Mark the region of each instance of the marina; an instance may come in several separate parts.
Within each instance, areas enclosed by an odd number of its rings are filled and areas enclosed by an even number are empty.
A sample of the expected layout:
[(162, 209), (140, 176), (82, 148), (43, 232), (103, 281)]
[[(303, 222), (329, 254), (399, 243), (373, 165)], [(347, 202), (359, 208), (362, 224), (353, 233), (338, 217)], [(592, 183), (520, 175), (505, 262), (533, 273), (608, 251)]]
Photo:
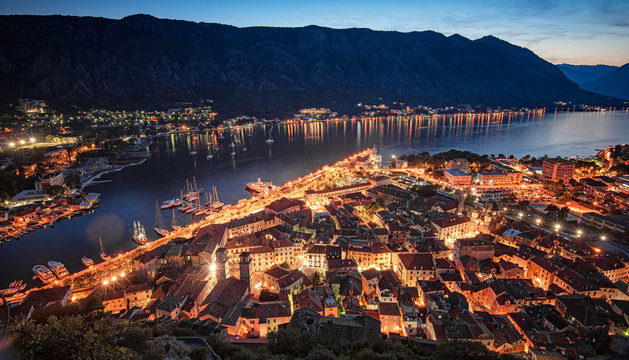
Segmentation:
[[(208, 215), (195, 216), (193, 211), (209, 201), (197, 193), (200, 199), (184, 200), (190, 189), (186, 189), (186, 177), (190, 187), (210, 189), (209, 193), (220, 192), (220, 201), (213, 194), (212, 201), (218, 209), (221, 202), (234, 204), (251, 194), (245, 190), (246, 184), (257, 177), (279, 185), (290, 179), (297, 178), (322, 165), (337, 160), (340, 154), (348, 153), (364, 146), (379, 146), (385, 159), (395, 154), (426, 151), (431, 153), (456, 148), (483, 153), (498, 153), (506, 149), (518, 156), (551, 154), (568, 155), (590, 155), (593, 148), (605, 148), (608, 144), (626, 142), (625, 134), (629, 133), (629, 115), (624, 111), (603, 113), (548, 113), (536, 116), (525, 115), (493, 124), (482, 122), (459, 122), (439, 119), (437, 126), (430, 121), (396, 120), (349, 121), (289, 124), (273, 126), (274, 144), (267, 145), (269, 127), (244, 127), (236, 131), (248, 149), (232, 161), (228, 137), (220, 141), (221, 132), (168, 134), (154, 140), (151, 157), (142, 164), (104, 175), (112, 183), (92, 184), (89, 191), (102, 194), (97, 209), (72, 216), (71, 221), (58, 221), (52, 226), (20, 235), (19, 240), (6, 243), (0, 247), (0, 261), (8, 262), (19, 256), (27, 264), (46, 263), (51, 257), (63, 262), (70, 273), (84, 268), (82, 257), (111, 260), (110, 252), (128, 251), (138, 246), (132, 239), (134, 220), (146, 225), (155, 223), (155, 201), (175, 200), (162, 215), (170, 232), (172, 228), (173, 211), (176, 215), (175, 226), (183, 226)], [(28, 266), (7, 268), (0, 278), (5, 286), (18, 279), (30, 280), (32, 273)], [(215, 142), (214, 159), (200, 161), (188, 155), (195, 145), (203, 157), (207, 148), (193, 143), (209, 144)], [(570, 142), (576, 135), (589, 139), (582, 145)], [(161, 236), (151, 230), (146, 234), (149, 242)], [(41, 251), (28, 251), (35, 246)]]

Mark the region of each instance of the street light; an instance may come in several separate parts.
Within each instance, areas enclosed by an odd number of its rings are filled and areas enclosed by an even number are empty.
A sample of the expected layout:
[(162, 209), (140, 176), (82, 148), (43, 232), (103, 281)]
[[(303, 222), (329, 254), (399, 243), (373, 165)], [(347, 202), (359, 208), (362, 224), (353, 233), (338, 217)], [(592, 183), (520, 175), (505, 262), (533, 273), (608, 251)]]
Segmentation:
[(554, 228), (555, 226), (555, 231), (559, 231), (561, 227), (561, 225), (559, 224), (555, 224)]
[(606, 240), (606, 236), (605, 235), (601, 235), (601, 240), (605, 241)]
[(25, 143), (25, 139), (24, 141), (23, 139), (19, 141), (21, 145), (24, 145)]
[(33, 143), (35, 142), (35, 138), (34, 137), (30, 137), (29, 140), (32, 144)]
[(16, 144), (14, 142), (10, 142), (9, 145), (11, 147), (15, 147)]
[(541, 221), (541, 219), (539, 218), (535, 220), (537, 221), (536, 222), (538, 226), (540, 225)]

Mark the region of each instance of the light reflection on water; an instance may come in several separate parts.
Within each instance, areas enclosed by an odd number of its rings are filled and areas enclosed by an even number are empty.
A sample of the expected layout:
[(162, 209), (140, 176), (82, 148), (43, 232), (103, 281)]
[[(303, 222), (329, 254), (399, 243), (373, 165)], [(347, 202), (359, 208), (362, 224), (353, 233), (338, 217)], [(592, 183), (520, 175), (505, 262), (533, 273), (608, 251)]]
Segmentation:
[[(532, 115), (493, 117), (442, 117), (341, 121), (298, 123), (269, 127), (246, 127), (223, 133), (173, 134), (157, 139), (152, 148), (153, 156), (143, 164), (103, 176), (113, 182), (90, 186), (86, 190), (103, 194), (100, 207), (90, 214), (57, 223), (54, 227), (32, 232), (11, 243), (0, 246), (0, 288), (17, 279), (31, 280), (31, 266), (53, 260), (62, 261), (71, 272), (81, 269), (81, 256), (88, 256), (98, 262), (98, 236), (102, 236), (105, 248), (109, 253), (134, 248), (130, 231), (133, 220), (141, 220), (150, 238), (157, 238), (152, 231), (155, 217), (155, 203), (177, 196), (185, 185), (185, 180), (194, 178), (206, 193), (215, 185), (222, 202), (233, 203), (249, 194), (244, 189), (246, 183), (259, 177), (277, 184), (299, 177), (325, 164), (333, 162), (356, 150), (376, 145), (386, 160), (392, 155), (427, 151), (431, 153), (457, 148), (484, 154), (544, 155), (583, 156), (593, 155), (595, 149), (629, 141), (629, 114), (623, 111), (602, 113), (547, 113), (541, 116)], [(172, 209), (162, 212), (167, 225), (171, 223)], [(234, 158), (230, 155), (232, 138), (236, 145)], [(275, 142), (269, 146), (265, 141), (270, 133)], [(205, 158), (209, 150), (215, 155), (210, 161)], [(178, 214), (189, 221), (191, 216)], [(193, 149), (198, 155), (188, 155)]]

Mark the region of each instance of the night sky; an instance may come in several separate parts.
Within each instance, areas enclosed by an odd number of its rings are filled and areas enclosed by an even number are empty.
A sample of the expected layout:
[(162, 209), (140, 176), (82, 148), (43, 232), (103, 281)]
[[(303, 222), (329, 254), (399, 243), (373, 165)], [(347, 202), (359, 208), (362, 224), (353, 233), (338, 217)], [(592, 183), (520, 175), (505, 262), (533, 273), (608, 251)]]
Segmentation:
[(436, 1), (408, 0), (324, 0), (320, 1), (284, 0), (271, 1), (233, 0), (216, 1), (212, 0), (111, 0), (101, 1), (79, 0), (0, 0), (0, 14), (59, 14), (118, 18), (137, 13), (149, 14), (161, 18), (179, 19), (200, 22), (215, 22), (240, 26), (303, 26), (312, 24), (336, 28), (361, 27), (382, 30), (410, 31), (433, 30), (449, 35), (456, 33), (474, 39), (490, 34), (532, 50), (540, 56), (553, 63), (622, 65), (629, 62), (629, 0), (594, 1), (574, 0), (457, 1), (445, 0)]

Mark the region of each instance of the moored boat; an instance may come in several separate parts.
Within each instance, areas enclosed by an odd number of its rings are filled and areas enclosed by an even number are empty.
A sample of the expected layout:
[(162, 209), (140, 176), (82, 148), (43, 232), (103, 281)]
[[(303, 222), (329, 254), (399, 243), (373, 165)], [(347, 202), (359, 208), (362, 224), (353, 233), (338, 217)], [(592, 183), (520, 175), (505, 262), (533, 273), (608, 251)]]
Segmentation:
[(111, 258), (112, 257), (105, 253), (102, 243), (102, 238), (99, 237), (100, 247), (100, 257), (103, 261), (107, 261), (111, 259)]
[(55, 279), (55, 275), (46, 267), (42, 265), (36, 265), (33, 267), (33, 271), (38, 278), (44, 283), (46, 284), (51, 282)]
[(145, 245), (148, 241), (144, 227), (139, 221), (134, 221), (132, 239), (137, 243), (141, 245)]
[(48, 264), (49, 269), (60, 279), (61, 279), (69, 275), (69, 273), (65, 266), (61, 263), (57, 261), (49, 260), (47, 266)]
[(81, 260), (84, 267), (89, 268), (93, 266), (94, 265), (94, 261), (90, 258), (83, 256)]
[(246, 190), (254, 195), (267, 192), (274, 190), (277, 187), (271, 183), (273, 182), (264, 182), (259, 178), (258, 177), (257, 182), (253, 182), (247, 183)]

